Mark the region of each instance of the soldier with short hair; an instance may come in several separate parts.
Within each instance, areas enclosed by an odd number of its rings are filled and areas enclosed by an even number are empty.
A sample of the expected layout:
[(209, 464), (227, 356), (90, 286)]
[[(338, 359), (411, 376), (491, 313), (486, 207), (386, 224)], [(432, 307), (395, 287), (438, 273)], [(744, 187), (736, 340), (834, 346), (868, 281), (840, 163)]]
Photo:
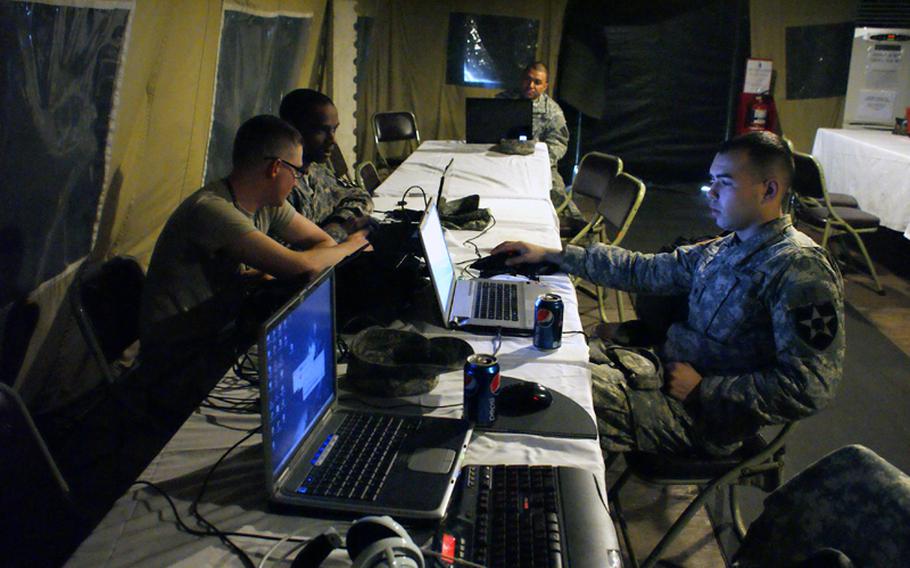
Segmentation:
[(722, 144), (710, 168), (712, 182), (708, 194), (711, 213), (727, 235), (662, 254), (643, 254), (597, 243), (584, 249), (568, 245), (562, 252), (520, 242), (502, 243), (492, 253), (517, 252), (506, 264), (547, 261), (558, 263), (564, 270), (611, 288), (650, 294), (688, 296), (688, 319), (673, 323), (657, 352), (664, 368), (663, 388), (637, 383), (608, 368), (594, 370), (594, 402), (603, 450), (610, 452), (636, 450), (659, 453), (685, 454), (695, 450), (717, 455), (728, 454), (763, 425), (793, 421), (816, 413), (832, 399), (842, 374), (844, 348), (843, 281), (829, 253), (795, 228), (782, 208), (793, 178), (793, 157), (786, 143), (773, 133), (748, 133)]
[(335, 146), (335, 134), (339, 125), (338, 112), (331, 99), (322, 93), (311, 89), (297, 89), (284, 96), (279, 111), (281, 118), (291, 123), (300, 131), (303, 141), (305, 174), (297, 182), (288, 200), (297, 212), (318, 225), (338, 242), (342, 242), (350, 234), (367, 227), (373, 204), (369, 193), (363, 188), (337, 176), (331, 166), (330, 158)]
[(551, 174), (553, 185), (552, 190), (554, 197), (558, 195), (558, 201), (554, 198), (554, 203), (561, 203), (565, 198), (565, 184), (557, 169), (557, 162), (566, 154), (569, 137), (569, 132), (563, 112), (559, 105), (547, 94), (549, 73), (547, 66), (543, 62), (537, 61), (528, 65), (522, 70), (520, 88), (508, 90), (497, 94), (495, 98), (528, 99), (533, 100), (533, 137), (547, 145), (551, 168)]

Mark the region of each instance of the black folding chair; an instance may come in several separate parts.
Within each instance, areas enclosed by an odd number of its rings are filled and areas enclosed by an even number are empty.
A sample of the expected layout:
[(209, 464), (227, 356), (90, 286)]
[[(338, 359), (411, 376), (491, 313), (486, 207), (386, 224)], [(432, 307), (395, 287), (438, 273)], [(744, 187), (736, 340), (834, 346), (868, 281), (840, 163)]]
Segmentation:
[[(378, 157), (388, 168), (393, 169), (402, 163), (412, 151), (420, 145), (420, 137), (415, 115), (411, 112), (406, 111), (376, 112), (372, 118), (375, 143)], [(396, 142), (407, 142), (407, 149), (405, 154), (393, 157), (384, 155), (381, 145)]]

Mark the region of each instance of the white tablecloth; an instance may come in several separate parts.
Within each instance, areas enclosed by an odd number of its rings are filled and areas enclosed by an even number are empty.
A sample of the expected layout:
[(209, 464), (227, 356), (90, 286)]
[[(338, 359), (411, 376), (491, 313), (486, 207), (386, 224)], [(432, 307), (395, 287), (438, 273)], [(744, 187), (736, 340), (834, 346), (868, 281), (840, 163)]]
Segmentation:
[(888, 132), (863, 130), (833, 129), (822, 128), (817, 131), (812, 153), (820, 162), (824, 171), (829, 192), (845, 193), (855, 196), (862, 209), (879, 217), (883, 226), (902, 232), (910, 240), (910, 137), (893, 135)]
[[(498, 223), (476, 242), (483, 252), (504, 239), (519, 238), (558, 248), (558, 221), (548, 197), (550, 181), (547, 153), (539, 147), (534, 156), (496, 156), (484, 151), (486, 147), (453, 142), (426, 142), (376, 191), (376, 210), (391, 209), (405, 188), (416, 183), (435, 192), (441, 171), (454, 154), (455, 162), (447, 180), (445, 195), (464, 196), (474, 191), (481, 195), (481, 207), (490, 207)], [(69, 566), (175, 566), (241, 565), (238, 559), (214, 537), (196, 537), (177, 530), (172, 512), (164, 499), (144, 487), (122, 497), (99, 526), (70, 559)], [(348, 523), (274, 514), (268, 510), (265, 499), (260, 437), (257, 433), (219, 465), (198, 510), (222, 530), (284, 535), (295, 531), (313, 537), (334, 524), (342, 532)], [(259, 415), (238, 415), (202, 408), (194, 414), (140, 478), (155, 482), (170, 493), (187, 522), (196, 523), (186, 513), (210, 467), (226, 449), (259, 423)], [(504, 338), (498, 355), (504, 375), (538, 381), (572, 398), (593, 415), (587, 345), (579, 331), (581, 326), (574, 289), (566, 276), (543, 277), (547, 286), (562, 296), (565, 306), (563, 345), (558, 351), (546, 352), (535, 349), (528, 338)], [(598, 441), (511, 434), (474, 435), (465, 457), (465, 464), (545, 464), (574, 466), (594, 472), (603, 488), (605, 471)], [(460, 371), (442, 375), (437, 389), (413, 400), (427, 406), (457, 405), (462, 399), (463, 380)], [(463, 242), (478, 233), (470, 231), (447, 231), (446, 238), (455, 261), (474, 257), (474, 250)], [(257, 563), (273, 543), (239, 536), (234, 539)], [(491, 338), (458, 332), (478, 352), (491, 352)], [(405, 326), (430, 336), (454, 333), (425, 323), (412, 323)], [(349, 566), (344, 552), (334, 552), (324, 566)], [(435, 409), (432, 414), (458, 417), (460, 407)], [(409, 207), (422, 207), (422, 196), (411, 193)], [(279, 556), (292, 549), (290, 545), (281, 546)], [(618, 549), (615, 533), (611, 532), (610, 542)], [(223, 387), (232, 381), (228, 377), (218, 386)]]

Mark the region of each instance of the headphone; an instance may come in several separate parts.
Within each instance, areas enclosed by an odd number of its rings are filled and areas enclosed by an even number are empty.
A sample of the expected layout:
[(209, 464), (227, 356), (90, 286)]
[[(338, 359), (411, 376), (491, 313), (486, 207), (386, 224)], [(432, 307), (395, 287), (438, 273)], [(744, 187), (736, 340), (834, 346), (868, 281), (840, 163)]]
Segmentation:
[(312, 541), (299, 553), (292, 564), (292, 568), (307, 568), (319, 566), (334, 549), (346, 546), (349, 557), (353, 560), (352, 568), (425, 568), (423, 555), (403, 527), (388, 516), (368, 516), (355, 521), (348, 530), (344, 546), (340, 536), (333, 528)]

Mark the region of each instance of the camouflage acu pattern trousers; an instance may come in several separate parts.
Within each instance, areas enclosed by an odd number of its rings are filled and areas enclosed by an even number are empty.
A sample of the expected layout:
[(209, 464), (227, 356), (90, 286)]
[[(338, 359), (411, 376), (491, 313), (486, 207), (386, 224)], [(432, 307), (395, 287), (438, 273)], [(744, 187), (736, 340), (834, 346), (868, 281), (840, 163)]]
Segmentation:
[(687, 453), (693, 446), (692, 435), (692, 420), (679, 402), (657, 389), (632, 389), (620, 370), (606, 364), (591, 365), (593, 385), (593, 400), (602, 451), (606, 453), (633, 451), (679, 454)]

